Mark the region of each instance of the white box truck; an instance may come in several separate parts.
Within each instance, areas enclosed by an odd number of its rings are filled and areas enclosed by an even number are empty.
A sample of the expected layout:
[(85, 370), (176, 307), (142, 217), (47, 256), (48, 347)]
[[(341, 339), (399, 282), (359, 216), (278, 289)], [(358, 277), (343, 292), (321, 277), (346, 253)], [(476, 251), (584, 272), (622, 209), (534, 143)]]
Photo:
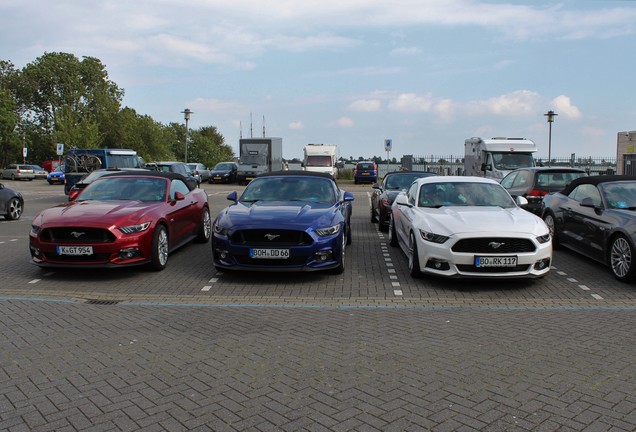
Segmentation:
[(337, 173), (336, 163), (337, 161), (337, 146), (329, 144), (309, 144), (304, 147), (304, 154), (302, 166), (304, 170), (312, 172), (319, 172), (328, 173), (335, 178)]
[(283, 170), (284, 168), (282, 153), (282, 138), (273, 138), (263, 137), (261, 138), (242, 138), (239, 142), (239, 164), (237, 174), (237, 180), (239, 184), (246, 184), (256, 176), (264, 173)]
[(518, 168), (535, 166), (534, 154), (537, 150), (536, 144), (531, 140), (524, 138), (517, 138), (497, 137), (490, 139), (484, 139), (477, 137), (473, 137), (465, 140), (464, 175), (471, 176), (489, 177), (499, 181), (511, 171)]

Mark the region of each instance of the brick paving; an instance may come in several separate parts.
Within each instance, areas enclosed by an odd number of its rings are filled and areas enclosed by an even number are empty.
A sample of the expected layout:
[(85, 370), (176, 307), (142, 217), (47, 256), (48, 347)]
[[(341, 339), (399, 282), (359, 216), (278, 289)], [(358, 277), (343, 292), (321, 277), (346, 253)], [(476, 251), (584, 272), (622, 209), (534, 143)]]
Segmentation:
[[(411, 280), (406, 270), (406, 259), (369, 221), (366, 193), (371, 187), (355, 186), (354, 241), (348, 251), (348, 265), (344, 275), (273, 275), (218, 273), (209, 264), (209, 245), (190, 245), (171, 256), (165, 272), (155, 273), (144, 270), (64, 272), (38, 269), (28, 263), (27, 238), (29, 219), (39, 207), (61, 201), (50, 189), (28, 183), (27, 210), (21, 222), (0, 224), (0, 430), (17, 431), (205, 430), (216, 431), (583, 431), (636, 431), (636, 291), (633, 284), (618, 284), (603, 267), (565, 251), (555, 253), (555, 269), (543, 280), (526, 282), (459, 282), (431, 279)], [(213, 212), (223, 207), (225, 188), (209, 187)]]

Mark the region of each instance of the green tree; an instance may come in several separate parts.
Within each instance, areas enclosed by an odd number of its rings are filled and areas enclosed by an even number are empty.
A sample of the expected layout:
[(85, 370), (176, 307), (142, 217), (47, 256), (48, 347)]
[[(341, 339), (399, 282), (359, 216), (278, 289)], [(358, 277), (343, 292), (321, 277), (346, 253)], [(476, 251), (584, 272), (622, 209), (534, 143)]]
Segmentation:
[(42, 151), (53, 156), (56, 143), (63, 143), (68, 147), (104, 147), (103, 135), (112, 127), (112, 122), (119, 110), (123, 93), (114, 82), (110, 81), (104, 65), (97, 58), (85, 57), (81, 61), (70, 53), (46, 53), (33, 62), (25, 66), (19, 74), (17, 89), (17, 98), (20, 106), (29, 114), (23, 120), (38, 137), (32, 144), (47, 147)]

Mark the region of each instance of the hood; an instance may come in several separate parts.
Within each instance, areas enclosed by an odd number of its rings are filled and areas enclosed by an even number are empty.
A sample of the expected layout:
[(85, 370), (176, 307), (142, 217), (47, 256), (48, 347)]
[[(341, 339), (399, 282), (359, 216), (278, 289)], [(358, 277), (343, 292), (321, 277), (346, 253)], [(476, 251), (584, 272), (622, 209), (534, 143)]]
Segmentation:
[(210, 170), (210, 175), (219, 175), (230, 174), (232, 171), (228, 169), (212, 169), (214, 170)]
[(34, 223), (41, 226), (62, 225), (68, 225), (89, 226), (94, 225), (105, 226), (118, 225), (124, 223), (137, 223), (147, 214), (163, 203), (154, 203), (149, 205), (149, 203), (140, 201), (75, 201), (44, 210), (34, 219)]
[(421, 211), (418, 216), (420, 220), (418, 226), (437, 234), (446, 235), (475, 232), (488, 233), (499, 236), (505, 236), (509, 233), (517, 233), (521, 232), (538, 236), (546, 234), (548, 230), (541, 218), (523, 209), (516, 207), (511, 208), (491, 207), (474, 207), (450, 206), (452, 207), (428, 208), (417, 208)]
[(330, 203), (283, 201), (262, 201), (246, 205), (239, 203), (228, 207), (222, 213), (223, 218), (221, 221), (222, 225), (245, 228), (252, 225), (260, 228), (271, 227), (296, 227), (300, 226), (307, 227), (325, 227), (330, 226), (334, 223), (335, 209)]

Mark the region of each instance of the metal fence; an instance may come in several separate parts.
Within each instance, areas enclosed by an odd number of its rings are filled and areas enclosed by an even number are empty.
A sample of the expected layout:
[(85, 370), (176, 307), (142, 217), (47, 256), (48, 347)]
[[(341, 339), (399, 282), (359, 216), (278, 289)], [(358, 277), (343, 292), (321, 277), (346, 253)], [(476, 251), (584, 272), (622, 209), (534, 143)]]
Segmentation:
[[(402, 157), (400, 164), (378, 164), (379, 174), (382, 177), (385, 173), (398, 170), (402, 167), (411, 170), (417, 170), (434, 172), (440, 175), (463, 175), (464, 171), (464, 157), (452, 155), (436, 155), (422, 156), (408, 155)], [(534, 162), (539, 166), (572, 167), (583, 169), (591, 175), (610, 174), (616, 173), (616, 157), (552, 157), (549, 164), (547, 157), (537, 157)]]

